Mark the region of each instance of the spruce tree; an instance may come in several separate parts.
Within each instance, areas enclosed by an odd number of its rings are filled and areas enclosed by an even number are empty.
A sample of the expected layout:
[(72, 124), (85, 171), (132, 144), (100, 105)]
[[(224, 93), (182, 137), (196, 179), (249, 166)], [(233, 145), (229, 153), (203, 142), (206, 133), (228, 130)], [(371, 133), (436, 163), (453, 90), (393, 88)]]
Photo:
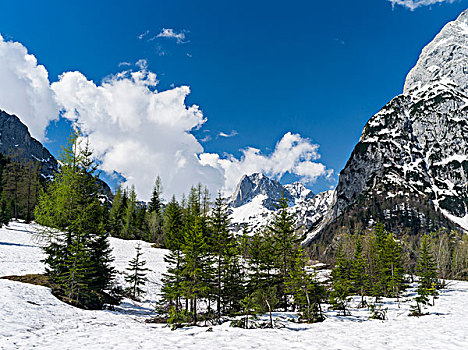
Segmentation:
[(356, 238), (354, 257), (352, 262), (351, 273), (350, 275), (352, 290), (357, 293), (361, 296), (361, 301), (359, 307), (365, 307), (365, 301), (364, 297), (369, 287), (368, 273), (366, 268), (368, 263), (364, 255), (362, 241), (361, 237), (357, 233)]
[(419, 277), (418, 286), (417, 293), (419, 294), (415, 297), (416, 305), (412, 306), (410, 315), (417, 316), (424, 315), (423, 310), (426, 305), (430, 304), (429, 297), (433, 296), (433, 303), (438, 294), (437, 287), (437, 267), (429, 243), (427, 236), (424, 236), (421, 242), (418, 261), (416, 271)]
[(129, 267), (125, 270), (129, 271), (125, 277), (126, 282), (130, 285), (128, 289), (130, 297), (133, 299), (138, 300), (144, 292), (141, 287), (144, 286), (147, 281), (146, 273), (150, 270), (146, 268), (145, 269), (146, 261), (142, 259), (142, 251), (141, 244), (139, 244), (135, 247), (136, 255), (129, 263)]
[(207, 244), (203, 232), (203, 224), (200, 216), (195, 217), (191, 226), (184, 233), (184, 242), (182, 247), (184, 268), (183, 272), (184, 278), (182, 285), (185, 297), (190, 301), (191, 315), (193, 324), (197, 324), (197, 309), (199, 300), (205, 296), (209, 288), (207, 284), (206, 268), (207, 266)]
[(340, 245), (337, 252), (337, 260), (335, 266), (332, 271), (332, 290), (330, 294), (330, 303), (334, 310), (338, 310), (341, 315), (346, 316), (350, 315), (349, 311), (348, 306), (350, 300), (351, 284), (351, 265), (350, 261), (346, 258), (342, 250), (342, 246)]
[(230, 300), (230, 296), (227, 291), (232, 288), (231, 283), (236, 283), (232, 279), (236, 274), (233, 270), (235, 266), (230, 266), (238, 262), (233, 258), (237, 254), (236, 247), (236, 242), (232, 233), (229, 229), (229, 225), (230, 221), (226, 202), (219, 191), (210, 218), (210, 232), (211, 232), (209, 244), (211, 250), (214, 256), (214, 272), (215, 278), (214, 293), (216, 300), (216, 309), (218, 320), (221, 316), (222, 302)]

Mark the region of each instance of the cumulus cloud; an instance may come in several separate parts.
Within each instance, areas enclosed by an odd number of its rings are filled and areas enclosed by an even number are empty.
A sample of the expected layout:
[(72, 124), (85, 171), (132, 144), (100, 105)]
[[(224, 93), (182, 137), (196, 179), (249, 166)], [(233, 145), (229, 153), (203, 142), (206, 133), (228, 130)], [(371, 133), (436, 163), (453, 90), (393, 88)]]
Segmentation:
[(391, 2), (393, 7), (397, 5), (403, 6), (408, 8), (412, 11), (416, 9), (417, 8), (424, 6), (428, 6), (436, 4), (447, 3), (452, 3), (456, 0), (386, 0), (390, 2)]
[(17, 115), (28, 127), (33, 137), (43, 141), (45, 138), (45, 130), (50, 121), (58, 118), (58, 107), (54, 99), (53, 93), (49, 85), (48, 73), (44, 66), (38, 64), (36, 57), (28, 53), (27, 49), (21, 43), (10, 41), (5, 41), (0, 34), (0, 108), (8, 113)]
[(179, 195), (187, 191), (191, 185), (201, 181), (212, 190), (223, 187), (223, 177), (217, 169), (201, 164), (197, 156), (203, 149), (199, 141), (189, 132), (200, 127), (206, 120), (197, 105), (185, 106), (185, 98), (190, 92), (189, 87), (183, 86), (160, 92), (155, 89), (158, 82), (155, 74), (146, 70), (146, 66), (141, 62), (139, 71), (125, 71), (108, 78), (98, 85), (87, 79), (81, 72), (68, 72), (63, 74), (58, 82), (51, 85), (64, 112), (63, 116), (77, 124), (89, 138), (97, 157), (102, 161), (101, 169), (107, 172), (117, 171), (126, 178), (126, 185), (134, 185), (142, 199), (148, 200), (156, 175), (160, 175), (168, 195), (173, 193)]
[(158, 38), (169, 38), (176, 39), (176, 41), (178, 44), (185, 43), (186, 36), (184, 32), (177, 32), (170, 28), (163, 28), (161, 32), (155, 36)]

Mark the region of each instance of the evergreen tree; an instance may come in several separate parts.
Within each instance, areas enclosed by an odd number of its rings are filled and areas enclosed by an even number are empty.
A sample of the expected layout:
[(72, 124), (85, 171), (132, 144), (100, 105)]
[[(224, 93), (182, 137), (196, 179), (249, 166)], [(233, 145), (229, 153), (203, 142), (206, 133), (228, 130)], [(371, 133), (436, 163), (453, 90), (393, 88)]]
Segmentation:
[(212, 211), (210, 219), (210, 247), (214, 256), (214, 273), (215, 277), (214, 294), (216, 298), (216, 309), (218, 320), (221, 316), (222, 301), (228, 301), (231, 299), (228, 292), (236, 281), (230, 279), (235, 275), (232, 264), (237, 262), (234, 258), (237, 252), (235, 239), (229, 229), (229, 215), (227, 210), (227, 206), (220, 192), (219, 192)]
[(303, 251), (299, 251), (296, 258), (294, 269), (290, 271), (289, 279), (286, 282), (287, 292), (293, 295), (295, 304), (297, 307), (300, 314), (300, 319), (310, 323), (323, 321), (324, 317), (321, 306), (321, 302), (325, 298), (326, 292), (325, 288), (317, 281), (315, 274), (307, 271), (306, 266), (306, 259)]
[(44, 249), (46, 256), (45, 261), (47, 265), (46, 273), (64, 294), (65, 299), (73, 303), (84, 307), (97, 308), (102, 306), (104, 289), (108, 287), (113, 277), (113, 269), (109, 266), (112, 259), (102, 218), (103, 209), (98, 196), (99, 191), (94, 174), (96, 169), (88, 143), (83, 145), (76, 134), (71, 137), (68, 147), (63, 150), (61, 161), (62, 167), (55, 180), (41, 196), (35, 210), (35, 218), (44, 228), (39, 232), (47, 243)]
[(112, 236), (121, 238), (122, 229), (123, 227), (123, 215), (125, 207), (123, 190), (120, 186), (116, 192), (113, 199), (111, 208), (109, 214), (109, 229)]
[(295, 233), (294, 225), (295, 225), (294, 217), (288, 213), (288, 203), (283, 191), (282, 197), (279, 201), (277, 206), (278, 210), (275, 214), (271, 224), (267, 227), (273, 240), (274, 254), (277, 260), (277, 265), (279, 272), (278, 279), (278, 291), (281, 301), (281, 305), (286, 311), (287, 307), (287, 296), (285, 292), (285, 284), (290, 272), (294, 267), (295, 260), (299, 249), (299, 240)]
[(418, 316), (423, 315), (423, 310), (425, 305), (429, 304), (429, 297), (433, 296), (433, 303), (438, 294), (436, 287), (437, 285), (437, 267), (429, 243), (427, 236), (424, 236), (421, 243), (416, 271), (419, 276), (418, 294), (415, 299), (416, 305), (411, 308), (411, 315)]
[(336, 265), (332, 271), (332, 290), (330, 294), (330, 303), (333, 309), (338, 311), (344, 316), (350, 315), (348, 308), (348, 304), (350, 300), (351, 285), (350, 280), (351, 282), (350, 274), (351, 276), (351, 265), (349, 260), (347, 259), (342, 251), (342, 246), (340, 245), (338, 249)]
[(183, 231), (184, 225), (182, 213), (182, 209), (174, 197), (173, 197), (166, 207), (164, 212), (165, 242), (166, 249), (169, 249), (169, 253), (165, 255), (164, 260), (168, 264), (167, 272), (163, 276), (162, 298), (164, 302), (175, 308), (176, 311), (181, 311), (182, 307), (181, 303), (183, 274), (184, 267), (182, 249), (184, 242), (184, 238)]
[(129, 266), (127, 269), (128, 273), (125, 277), (126, 282), (131, 286), (128, 289), (131, 298), (137, 300), (144, 292), (141, 286), (144, 286), (147, 280), (146, 273), (149, 269), (145, 268), (146, 261), (141, 259), (143, 254), (141, 251), (142, 249), (139, 243), (135, 248), (136, 252), (136, 256), (129, 262)]
[(365, 301), (364, 297), (369, 287), (369, 284), (367, 268), (367, 261), (364, 255), (362, 241), (360, 236), (356, 234), (356, 241), (355, 245), (354, 258), (352, 262), (351, 273), (350, 277), (351, 281), (352, 290), (361, 296), (360, 308), (365, 306)]
[(125, 211), (123, 215), (123, 219), (122, 238), (127, 239), (132, 239), (136, 238), (136, 233), (135, 226), (137, 206), (137, 197), (135, 188), (132, 184), (130, 191), (125, 191), (129, 193), (127, 197)]
[(184, 235), (184, 242), (182, 247), (184, 268), (183, 273), (185, 278), (182, 282), (182, 286), (186, 299), (190, 300), (191, 314), (193, 324), (196, 324), (197, 320), (197, 306), (200, 299), (205, 296), (208, 290), (206, 271), (207, 261), (207, 244), (204, 237), (201, 217), (196, 216), (189, 230), (185, 230)]
[(161, 214), (162, 208), (162, 204), (161, 200), (162, 190), (161, 180), (159, 176), (157, 176), (153, 190), (152, 196), (150, 201), (148, 205), (148, 212), (151, 213), (156, 212), (154, 213)]

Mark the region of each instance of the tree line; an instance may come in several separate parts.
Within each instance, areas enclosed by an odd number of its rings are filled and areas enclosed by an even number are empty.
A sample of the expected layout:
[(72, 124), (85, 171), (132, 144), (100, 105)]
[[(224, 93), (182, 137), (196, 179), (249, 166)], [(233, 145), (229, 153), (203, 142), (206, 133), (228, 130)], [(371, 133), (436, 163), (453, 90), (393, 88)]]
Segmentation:
[(0, 153), (0, 225), (6, 225), (12, 219), (21, 219), (29, 222), (34, 219), (34, 209), (37, 203), (39, 194), (46, 184), (46, 180), (41, 176), (40, 169), (40, 164), (31, 159), (27, 162), (23, 161), (18, 150), (12, 153), (8, 157)]

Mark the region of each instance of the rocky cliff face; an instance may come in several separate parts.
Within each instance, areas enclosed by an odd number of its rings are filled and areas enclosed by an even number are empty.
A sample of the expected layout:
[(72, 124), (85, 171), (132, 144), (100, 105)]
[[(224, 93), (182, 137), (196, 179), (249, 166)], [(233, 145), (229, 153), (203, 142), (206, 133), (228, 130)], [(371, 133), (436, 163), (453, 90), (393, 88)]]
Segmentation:
[(295, 225), (304, 232), (308, 231), (322, 219), (324, 213), (329, 209), (333, 195), (333, 191), (328, 191), (315, 195), (301, 183), (297, 182), (283, 186), (278, 181), (270, 179), (265, 175), (257, 173), (243, 176), (229, 202), (231, 208), (232, 218), (232, 226), (234, 230), (238, 231), (242, 228), (243, 224), (247, 224), (251, 232), (258, 230), (265, 226), (272, 218), (276, 210), (275, 206), (283, 194), (288, 200), (289, 207), (288, 211), (294, 214), (297, 221)]
[(41, 172), (44, 177), (52, 177), (58, 168), (58, 164), (56, 160), (42, 144), (31, 136), (26, 126), (21, 122), (17, 116), (8, 114), (0, 109), (0, 152), (16, 159), (24, 161), (34, 160), (41, 164)]
[(377, 220), (385, 221), (388, 229), (398, 233), (410, 232), (415, 234), (435, 230), (442, 227), (468, 230), (468, 44), (468, 14), (466, 10), (456, 21), (449, 23), (423, 51), (416, 65), (409, 73), (405, 83), (404, 94), (397, 96), (367, 122), (360, 139), (340, 176), (331, 207), (321, 225), (308, 236), (308, 243), (314, 239), (330, 243), (335, 233), (343, 227), (348, 230), (370, 226)]
[(264, 197), (262, 204), (266, 209), (275, 210), (275, 205), (282, 196), (283, 192), (289, 203), (294, 203), (294, 200), (291, 194), (277, 181), (271, 179), (260, 173), (256, 173), (249, 176), (244, 175), (237, 186), (235, 191), (231, 197), (230, 203), (232, 207), (236, 208), (246, 204), (259, 195), (263, 195)]
[[(37, 140), (31, 136), (26, 125), (23, 124), (17, 116), (8, 114), (0, 109), (0, 152), (16, 160), (28, 162), (30, 159), (41, 164), (41, 173), (44, 178), (51, 179), (54, 177), (59, 168), (58, 162), (48, 150)], [(110, 188), (104, 181), (99, 180), (99, 185), (105, 198), (109, 201), (114, 197)]]

